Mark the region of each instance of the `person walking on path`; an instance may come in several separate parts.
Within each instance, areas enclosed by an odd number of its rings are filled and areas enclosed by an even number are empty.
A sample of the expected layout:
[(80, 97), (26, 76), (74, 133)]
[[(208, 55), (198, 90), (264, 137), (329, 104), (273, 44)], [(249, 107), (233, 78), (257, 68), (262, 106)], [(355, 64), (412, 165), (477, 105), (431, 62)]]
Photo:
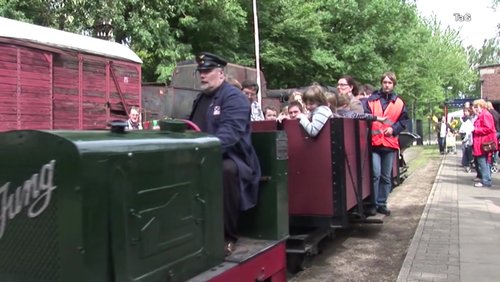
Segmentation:
[(446, 138), (448, 134), (448, 133), (451, 129), (450, 125), (446, 122), (446, 118), (445, 116), (441, 116), (438, 123), (436, 125), (436, 131), (438, 142), (440, 153), (442, 155), (446, 153)]

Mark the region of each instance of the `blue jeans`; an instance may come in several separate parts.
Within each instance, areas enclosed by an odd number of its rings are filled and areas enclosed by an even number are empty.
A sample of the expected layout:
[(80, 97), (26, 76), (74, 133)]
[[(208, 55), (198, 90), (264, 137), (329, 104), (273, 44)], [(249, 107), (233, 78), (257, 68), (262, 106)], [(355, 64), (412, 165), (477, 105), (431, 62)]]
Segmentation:
[(375, 149), (372, 154), (373, 170), (373, 177), (374, 199), (376, 207), (386, 207), (387, 199), (392, 187), (392, 175), (394, 152), (396, 151), (389, 151), (379, 150)]
[(473, 161), (472, 152), (472, 147), (470, 146), (465, 146), (463, 147), (462, 162), (462, 166), (467, 167), (469, 167), (470, 166), (472, 161)]
[(492, 185), (491, 174), (490, 165), (487, 161), (487, 157), (486, 155), (482, 155), (477, 157), (477, 159), (479, 170), (481, 174), (481, 181), (484, 186), (490, 186)]
[(446, 137), (438, 137), (438, 142), (440, 153), (445, 153), (446, 149)]

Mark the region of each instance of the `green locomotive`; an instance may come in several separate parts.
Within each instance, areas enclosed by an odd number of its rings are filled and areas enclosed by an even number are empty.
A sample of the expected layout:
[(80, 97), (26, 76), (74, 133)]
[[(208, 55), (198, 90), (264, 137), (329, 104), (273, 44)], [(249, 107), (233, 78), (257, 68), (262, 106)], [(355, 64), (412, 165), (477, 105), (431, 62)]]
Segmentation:
[[(284, 239), (287, 235), (287, 221), (279, 223), (277, 218), (286, 218), (286, 185), (281, 189), (282, 199), (276, 199), (276, 184), (261, 195), (271, 213), (277, 206), (275, 200), (283, 203), (274, 218), (264, 217), (258, 209), (242, 216), (251, 228), (246, 232), (255, 239), (246, 239), (254, 249), (235, 255), (232, 261), (224, 258), (223, 246), (221, 153), (218, 139), (202, 133), (159, 131), (110, 132), (106, 131), (27, 131), (0, 133), (0, 238), (0, 281), (187, 281), (233, 281), (245, 268), (255, 277), (268, 278), (279, 272), (284, 280), (285, 262)], [(257, 257), (277, 254), (282, 262), (270, 270), (268, 262), (254, 263)], [(282, 171), (277, 172), (275, 164), (266, 164), (266, 169), (285, 175)], [(256, 138), (274, 138), (275, 133), (268, 133)], [(286, 160), (282, 160), (277, 169), (286, 169)], [(274, 179), (262, 185), (273, 185)]]

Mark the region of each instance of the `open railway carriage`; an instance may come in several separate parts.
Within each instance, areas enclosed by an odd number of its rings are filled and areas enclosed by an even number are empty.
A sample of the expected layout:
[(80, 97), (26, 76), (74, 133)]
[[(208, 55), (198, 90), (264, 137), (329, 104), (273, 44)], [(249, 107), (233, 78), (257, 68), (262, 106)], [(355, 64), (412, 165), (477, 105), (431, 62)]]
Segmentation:
[[(364, 214), (364, 203), (371, 203), (372, 188), (371, 177), (371, 144), (367, 121), (348, 119), (335, 118), (326, 123), (318, 136), (314, 137), (308, 137), (297, 120), (284, 120), (282, 132), (286, 133), (288, 145), (288, 204), (290, 235), (287, 241), (287, 262), (289, 270), (293, 272), (299, 270), (304, 266), (305, 258), (316, 254), (319, 250), (320, 242), (332, 236), (334, 229), (347, 226), (352, 215), (356, 215), (357, 219), (367, 220)], [(278, 130), (276, 122), (270, 121), (252, 122), (254, 132)]]
[(371, 195), (371, 145), (367, 128), (367, 122), (358, 120), (335, 118), (326, 123), (318, 136), (314, 138), (307, 136), (297, 121), (288, 121), (284, 122), (284, 128), (287, 133), (289, 142), (289, 208), (291, 219), (291, 226), (305, 227), (310, 226), (345, 226), (348, 222), (348, 212), (353, 211), (363, 212), (363, 201), (368, 199)]
[(359, 120), (336, 118), (329, 120), (316, 138), (308, 137), (296, 121), (288, 121), (284, 122), (284, 128), (287, 133), (289, 142), (289, 193), (290, 237), (287, 243), (288, 267), (292, 272), (300, 270), (304, 267), (309, 257), (320, 252), (322, 242), (333, 237), (335, 228), (347, 227), (350, 217), (355, 214), (357, 219), (365, 220), (364, 211), (365, 202), (371, 203), (372, 190), (371, 147), (368, 122)]

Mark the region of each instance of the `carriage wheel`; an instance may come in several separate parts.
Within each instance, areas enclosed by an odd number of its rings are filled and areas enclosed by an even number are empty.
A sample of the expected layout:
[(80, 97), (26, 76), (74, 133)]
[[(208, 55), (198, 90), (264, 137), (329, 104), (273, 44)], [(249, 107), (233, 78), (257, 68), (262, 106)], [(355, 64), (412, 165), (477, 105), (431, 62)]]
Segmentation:
[(305, 262), (306, 258), (305, 254), (301, 253), (294, 253), (290, 254), (291, 253), (287, 254), (287, 271), (293, 274), (294, 274), (305, 269)]

